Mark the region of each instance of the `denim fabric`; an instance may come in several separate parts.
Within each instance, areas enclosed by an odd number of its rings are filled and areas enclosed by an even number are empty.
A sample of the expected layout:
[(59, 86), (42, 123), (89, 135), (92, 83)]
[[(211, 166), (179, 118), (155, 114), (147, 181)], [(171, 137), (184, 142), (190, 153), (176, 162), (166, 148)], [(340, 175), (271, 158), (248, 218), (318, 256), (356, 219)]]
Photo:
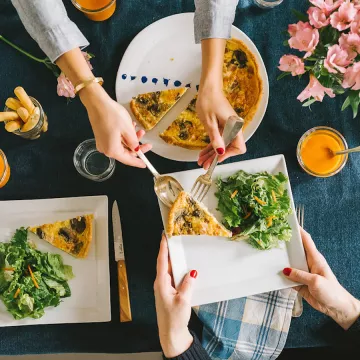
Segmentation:
[[(110, 204), (117, 199), (121, 211), (134, 322), (119, 324), (116, 264), (111, 261), (111, 287), (112, 319), (111, 323), (66, 325), (32, 326), (9, 328), (0, 328), (0, 354), (69, 352), (134, 352), (159, 350), (153, 292), (156, 260), (162, 226), (155, 195), (152, 190), (153, 182), (150, 172), (117, 164), (114, 176), (104, 183), (94, 183), (83, 178), (75, 171), (72, 161), (73, 152), (80, 142), (93, 136), (85, 110), (76, 98), (67, 105), (65, 98), (59, 98), (56, 93), (56, 79), (43, 65), (32, 61), (0, 42), (0, 105), (4, 103), (15, 87), (20, 85), (41, 102), (49, 118), (49, 132), (39, 140), (31, 142), (7, 133), (0, 127), (0, 147), (7, 155), (12, 171), (11, 179), (7, 186), (0, 190), (0, 200), (78, 196), (107, 194)], [(296, 203), (305, 204), (305, 227), (313, 236), (319, 249), (325, 256), (341, 283), (356, 296), (360, 297), (359, 261), (360, 255), (358, 220), (360, 211), (359, 198), (360, 156), (353, 154), (341, 174), (328, 179), (313, 178), (302, 171), (297, 164), (295, 153), (297, 143), (302, 134), (311, 127), (319, 125), (332, 126), (344, 134), (350, 147), (360, 144), (360, 119), (352, 119), (350, 111), (340, 112), (343, 98), (327, 99), (321, 104), (314, 104), (311, 111), (301, 106), (296, 97), (307, 84), (306, 76), (300, 80), (288, 78), (276, 82), (278, 59), (288, 50), (281, 45), (284, 39), (282, 32), (295, 19), (290, 12), (291, 8), (305, 11), (306, 1), (286, 0), (282, 5), (271, 11), (266, 11), (250, 6), (249, 1), (243, 1), (237, 9), (235, 24), (250, 36), (259, 49), (268, 71), (271, 93), (268, 109), (262, 124), (248, 143), (248, 154), (231, 160), (236, 161), (281, 153), (285, 154)], [(114, 97), (115, 78), (121, 57), (131, 41), (138, 32), (156, 20), (177, 13), (194, 11), (193, 0), (120, 0), (115, 14), (109, 21), (102, 23), (91, 22), (73, 7), (69, 1), (64, 1), (70, 17), (80, 28), (90, 43), (88, 50), (97, 56), (92, 62), (95, 74), (104, 77), (106, 90)], [(286, 347), (302, 347), (342, 344), (343, 331), (329, 318), (313, 310), (305, 304), (304, 315), (292, 321)], [(0, 0), (0, 33), (38, 56), (42, 56), (42, 52), (26, 32), (9, 0)], [(195, 168), (197, 164), (185, 164), (161, 158), (151, 153), (149, 158), (161, 173)], [(113, 251), (110, 245), (110, 259), (113, 259)], [(111, 224), (108, 232), (112, 234)]]

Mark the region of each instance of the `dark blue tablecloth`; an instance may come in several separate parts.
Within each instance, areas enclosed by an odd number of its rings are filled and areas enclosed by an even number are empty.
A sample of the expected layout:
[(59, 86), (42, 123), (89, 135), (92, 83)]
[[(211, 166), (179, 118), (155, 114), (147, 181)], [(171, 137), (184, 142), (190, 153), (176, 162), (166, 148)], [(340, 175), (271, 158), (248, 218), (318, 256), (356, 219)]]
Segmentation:
[[(56, 95), (56, 80), (46, 68), (26, 58), (0, 42), (0, 104), (4, 103), (15, 87), (21, 85), (33, 96), (40, 100), (49, 117), (49, 132), (38, 141), (29, 142), (7, 133), (0, 127), (0, 148), (5, 151), (12, 169), (11, 181), (0, 192), (0, 200), (64, 197), (106, 194), (111, 202), (116, 199), (120, 207), (124, 234), (133, 317), (133, 323), (119, 324), (119, 314), (115, 263), (111, 261), (111, 280), (112, 322), (100, 324), (55, 325), (0, 328), (0, 354), (13, 354), (60, 352), (133, 352), (159, 350), (153, 292), (156, 259), (162, 226), (156, 199), (152, 189), (152, 177), (148, 171), (131, 168), (118, 164), (114, 176), (107, 182), (95, 183), (83, 178), (75, 171), (72, 161), (73, 152), (81, 141), (93, 136), (85, 111), (77, 99), (68, 104)], [(360, 254), (358, 220), (360, 211), (359, 194), (360, 155), (353, 155), (345, 169), (338, 175), (328, 179), (313, 178), (301, 171), (296, 161), (295, 150), (300, 136), (309, 128), (319, 125), (332, 126), (344, 134), (350, 147), (360, 144), (360, 118), (353, 120), (349, 111), (342, 113), (340, 109), (343, 99), (326, 99), (323, 104), (314, 104), (311, 111), (302, 107), (296, 98), (307, 83), (306, 76), (300, 81), (288, 78), (276, 82), (278, 60), (285, 51), (282, 32), (293, 19), (290, 8), (305, 10), (306, 1), (287, 0), (273, 11), (263, 11), (249, 5), (249, 1), (240, 2), (235, 24), (253, 39), (261, 54), (268, 70), (270, 85), (270, 100), (267, 112), (262, 124), (248, 143), (248, 153), (240, 159), (249, 159), (281, 153), (285, 155), (296, 202), (305, 205), (305, 227), (313, 236), (320, 250), (325, 256), (341, 283), (356, 296), (360, 298), (359, 260)], [(70, 0), (65, 0), (70, 15), (91, 42), (89, 50), (97, 56), (93, 61), (95, 74), (104, 76), (106, 90), (113, 96), (116, 73), (122, 56), (127, 46), (138, 32), (153, 22), (168, 15), (194, 10), (193, 0), (118, 0), (118, 9), (111, 20), (103, 23), (95, 23), (88, 20), (71, 6)], [(306, 347), (341, 344), (341, 331), (333, 321), (306, 305), (301, 318), (292, 320), (287, 347)], [(0, 0), (0, 33), (37, 55), (43, 55), (36, 44), (27, 34), (9, 0)], [(150, 159), (161, 173), (195, 168), (197, 164), (186, 164), (167, 160), (150, 153)], [(112, 245), (109, 258), (113, 258)]]

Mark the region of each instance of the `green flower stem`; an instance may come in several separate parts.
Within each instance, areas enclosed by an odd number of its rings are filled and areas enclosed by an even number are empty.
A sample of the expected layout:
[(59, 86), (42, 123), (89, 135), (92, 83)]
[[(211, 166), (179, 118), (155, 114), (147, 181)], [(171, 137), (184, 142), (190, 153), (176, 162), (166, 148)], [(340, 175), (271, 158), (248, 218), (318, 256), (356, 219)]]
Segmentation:
[(41, 59), (34, 56), (22, 49), (16, 45), (5, 38), (1, 35), (0, 36), (0, 40), (4, 41), (6, 43), (23, 54), (32, 59), (35, 61), (42, 63), (45, 63), (45, 59)]

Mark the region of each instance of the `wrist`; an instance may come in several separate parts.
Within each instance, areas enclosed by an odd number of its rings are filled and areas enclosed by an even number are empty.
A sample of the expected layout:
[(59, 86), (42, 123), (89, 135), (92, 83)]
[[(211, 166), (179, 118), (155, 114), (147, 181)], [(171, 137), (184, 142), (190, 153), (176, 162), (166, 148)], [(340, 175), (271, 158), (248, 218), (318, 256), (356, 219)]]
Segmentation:
[(347, 330), (356, 322), (360, 315), (360, 301), (355, 298), (351, 295), (349, 293), (349, 299), (342, 310), (336, 310), (333, 312), (335, 313), (330, 315), (333, 319), (335, 321), (345, 330)]
[(79, 91), (79, 97), (84, 106), (87, 107), (94, 104), (94, 101), (98, 100), (104, 97), (108, 96), (106, 92), (100, 84), (94, 82)]
[(189, 349), (193, 342), (193, 336), (189, 333), (188, 327), (182, 330), (178, 330), (174, 332), (170, 331), (166, 333), (160, 334), (160, 341), (163, 352), (166, 358), (173, 358), (180, 355)]

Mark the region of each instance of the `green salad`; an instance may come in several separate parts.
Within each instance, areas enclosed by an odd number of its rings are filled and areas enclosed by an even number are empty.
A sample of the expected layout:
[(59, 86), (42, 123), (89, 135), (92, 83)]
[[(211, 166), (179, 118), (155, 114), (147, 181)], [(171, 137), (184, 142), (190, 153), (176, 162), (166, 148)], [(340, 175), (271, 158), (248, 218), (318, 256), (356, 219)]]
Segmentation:
[(258, 249), (265, 250), (278, 246), (279, 241), (288, 241), (291, 239), (292, 231), (288, 221), (288, 216), (291, 212), (290, 199), (284, 186), (288, 180), (286, 176), (281, 172), (275, 176), (265, 172), (250, 174), (242, 170), (224, 180), (220, 178), (217, 183), (218, 210), (223, 214), (223, 221), (225, 226), (233, 232), (233, 239), (245, 239), (253, 246)]
[(71, 294), (70, 288), (67, 281), (74, 277), (72, 271), (72, 267), (64, 264), (61, 256), (57, 254), (47, 253), (36, 250), (28, 240), (28, 234), (26, 229), (20, 228), (15, 233), (10, 242), (6, 243), (0, 243), (0, 296), (9, 311), (15, 319), (21, 319), (27, 317), (38, 319), (44, 315), (44, 309), (49, 306), (58, 306), (63, 298), (69, 297)]

